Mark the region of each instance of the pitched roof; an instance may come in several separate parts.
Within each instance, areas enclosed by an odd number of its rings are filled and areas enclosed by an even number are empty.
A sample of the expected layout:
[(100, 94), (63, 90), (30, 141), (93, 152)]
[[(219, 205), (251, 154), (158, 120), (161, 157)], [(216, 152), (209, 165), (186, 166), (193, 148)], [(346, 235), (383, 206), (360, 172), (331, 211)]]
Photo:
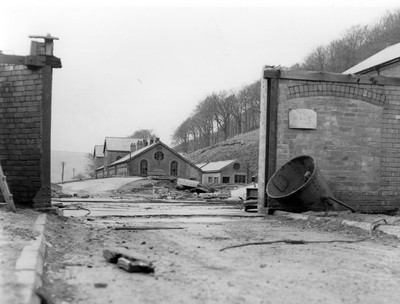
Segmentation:
[(93, 156), (94, 158), (97, 157), (104, 157), (104, 146), (102, 145), (95, 145), (94, 148), (94, 152)]
[(106, 148), (109, 151), (117, 151), (130, 152), (130, 145), (133, 143), (137, 144), (138, 141), (143, 139), (132, 138), (120, 137), (106, 137), (105, 139), (104, 148), (104, 152)]
[(237, 161), (237, 160), (233, 159), (235, 160), (228, 160), (222, 161), (210, 162), (200, 168), (204, 172), (211, 172), (220, 171), (224, 169), (224, 168)]
[(135, 151), (136, 152), (129, 153), (123, 157), (116, 161), (110, 164), (109, 166), (113, 166), (127, 161), (130, 159), (132, 159), (145, 152), (149, 150), (159, 143), (160, 142), (158, 142), (147, 146)]
[(142, 154), (158, 145), (161, 145), (166, 149), (194, 167), (200, 170), (201, 172), (201, 169), (187, 159), (185, 158), (177, 152), (172, 149), (160, 141), (159, 141), (152, 144), (142, 148), (134, 152), (128, 154), (116, 161), (110, 164), (109, 167), (114, 166), (118, 164), (126, 162), (131, 159), (133, 159), (141, 155)]
[(205, 162), (203, 163), (196, 164), (197, 167), (201, 168), (209, 163)]
[(378, 66), (382, 66), (387, 65), (391, 63), (400, 59), (400, 43), (398, 43), (393, 45), (386, 48), (372, 56), (361, 62), (349, 69), (342, 73), (345, 74), (354, 74), (366, 72)]

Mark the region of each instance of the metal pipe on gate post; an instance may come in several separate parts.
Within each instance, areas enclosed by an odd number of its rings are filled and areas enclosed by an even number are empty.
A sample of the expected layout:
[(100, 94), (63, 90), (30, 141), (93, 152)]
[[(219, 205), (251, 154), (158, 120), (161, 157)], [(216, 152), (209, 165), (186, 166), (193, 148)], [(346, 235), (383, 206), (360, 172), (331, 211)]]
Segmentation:
[(260, 138), (259, 153), (258, 200), (258, 212), (264, 214), (269, 212), (269, 199), (266, 195), (266, 186), (268, 181), (273, 175), (276, 169), (277, 153), (277, 118), (280, 70), (272, 66), (264, 67), (261, 81), (260, 108)]
[(260, 118), (259, 153), (259, 160), (258, 183), (258, 213), (265, 213), (266, 184), (267, 184), (266, 178), (267, 168), (267, 114), (268, 80), (264, 78), (263, 74), (261, 80), (260, 105)]

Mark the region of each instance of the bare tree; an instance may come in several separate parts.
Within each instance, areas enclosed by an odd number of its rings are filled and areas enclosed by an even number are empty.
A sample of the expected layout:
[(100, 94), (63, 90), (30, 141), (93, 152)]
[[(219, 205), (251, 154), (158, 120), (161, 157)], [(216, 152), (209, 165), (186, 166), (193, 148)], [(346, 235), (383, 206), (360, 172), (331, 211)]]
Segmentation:
[(302, 64), (295, 64), (291, 69), (298, 69), (336, 72), (340, 73), (362, 61), (388, 46), (400, 42), (400, 10), (395, 10), (386, 14), (379, 22), (371, 26), (355, 25), (350, 28), (339, 38), (332, 41), (326, 46), (319, 46), (306, 57)]
[(136, 131), (127, 137), (132, 138), (147, 138), (156, 137), (156, 134), (152, 131), (154, 130), (144, 129), (140, 129)]

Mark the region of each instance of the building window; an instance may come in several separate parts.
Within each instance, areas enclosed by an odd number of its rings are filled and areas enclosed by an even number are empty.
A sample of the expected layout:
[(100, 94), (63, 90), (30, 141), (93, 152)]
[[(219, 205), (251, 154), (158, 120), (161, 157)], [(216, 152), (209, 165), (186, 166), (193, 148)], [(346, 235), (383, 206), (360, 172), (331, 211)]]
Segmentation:
[(178, 162), (176, 161), (172, 161), (170, 167), (170, 175), (173, 176), (178, 176)]
[(159, 151), (157, 151), (154, 155), (154, 159), (158, 161), (159, 161), (163, 160), (164, 156), (163, 152)]
[(225, 184), (230, 182), (230, 177), (229, 176), (226, 176), (222, 177), (222, 183), (226, 183)]
[(217, 184), (219, 183), (219, 178), (218, 177), (214, 177), (214, 183)]
[(246, 181), (246, 175), (235, 175), (234, 179), (235, 183), (245, 183)]
[(208, 183), (212, 183), (213, 181), (213, 177), (208, 177)]
[(140, 166), (140, 175), (147, 175), (148, 173), (148, 161), (144, 159), (142, 161), (141, 159)]
[(233, 166), (233, 167), (235, 170), (239, 170), (240, 168), (240, 164), (239, 163), (235, 163)]

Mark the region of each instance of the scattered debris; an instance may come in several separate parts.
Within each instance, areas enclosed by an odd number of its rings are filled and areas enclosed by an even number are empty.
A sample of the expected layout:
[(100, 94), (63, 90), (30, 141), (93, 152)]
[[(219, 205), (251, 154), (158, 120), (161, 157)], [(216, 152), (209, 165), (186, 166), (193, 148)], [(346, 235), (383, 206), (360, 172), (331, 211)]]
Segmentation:
[(47, 290), (46, 290), (42, 287), (37, 287), (35, 291), (36, 294), (39, 298), (40, 299), (40, 303), (50, 304), (54, 304), (55, 303)]
[(107, 248), (103, 250), (103, 255), (108, 262), (112, 263), (117, 264), (117, 266), (123, 269), (128, 272), (154, 273), (154, 267), (151, 262), (146, 261), (146, 258), (137, 253), (134, 253), (127, 249), (122, 247), (117, 247), (115, 248)]
[(109, 285), (106, 283), (94, 283), (94, 287), (97, 288), (105, 288)]
[(230, 195), (225, 193), (217, 192), (213, 193), (202, 193), (198, 196), (201, 198), (206, 199), (226, 199), (231, 196)]
[(123, 269), (128, 272), (133, 273), (154, 273), (154, 267), (150, 264), (146, 262), (142, 261), (131, 261), (123, 257), (122, 257), (118, 259), (117, 265), (118, 267)]

